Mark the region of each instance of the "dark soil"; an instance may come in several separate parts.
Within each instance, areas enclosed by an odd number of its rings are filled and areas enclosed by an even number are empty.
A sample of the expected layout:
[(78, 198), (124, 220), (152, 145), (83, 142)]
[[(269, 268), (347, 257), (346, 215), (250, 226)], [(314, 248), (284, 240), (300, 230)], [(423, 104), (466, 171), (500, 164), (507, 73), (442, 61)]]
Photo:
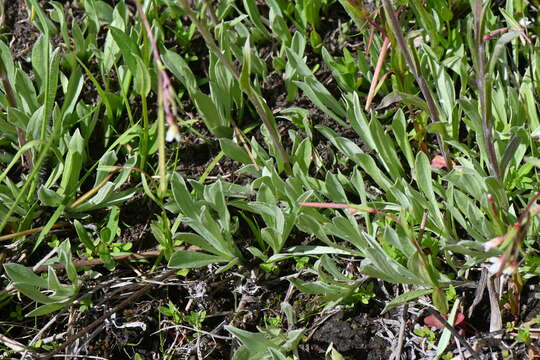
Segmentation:
[(34, 25), (27, 21), (24, 21), (28, 18), (29, 14), (26, 4), (24, 0), (14, 0), (5, 2), (5, 28), (10, 39), (9, 44), (14, 60), (20, 59), (28, 55), (31, 51), (34, 43), (39, 36), (40, 32)]

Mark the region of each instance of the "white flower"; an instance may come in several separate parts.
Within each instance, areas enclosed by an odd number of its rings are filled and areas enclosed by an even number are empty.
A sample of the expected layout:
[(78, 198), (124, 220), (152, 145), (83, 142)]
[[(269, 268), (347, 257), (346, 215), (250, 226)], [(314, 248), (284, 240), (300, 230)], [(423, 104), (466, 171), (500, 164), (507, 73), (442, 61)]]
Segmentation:
[(487, 260), (492, 264), (488, 267), (488, 269), (489, 273), (494, 274), (499, 273), (500, 270), (503, 262), (501, 257), (492, 257)]
[(513, 274), (516, 270), (517, 272), (518, 267), (516, 262), (510, 262), (505, 268), (503, 272), (504, 274), (509, 275)]
[(505, 265), (505, 267), (502, 272), (506, 275), (510, 275), (514, 273), (517, 269), (518, 267), (516, 262), (515, 261), (511, 261), (507, 263), (505, 263), (505, 259), (504, 255), (499, 257), (492, 257), (487, 260), (492, 263), (491, 264), (488, 268), (489, 273), (494, 274), (498, 274), (501, 270), (501, 266)]
[(175, 140), (179, 142), (181, 138), (180, 135), (178, 128), (174, 126), (169, 126), (166, 136), (166, 141), (169, 142)]
[(519, 25), (525, 28), (532, 24), (532, 22), (529, 18), (525, 17), (524, 17), (519, 20)]

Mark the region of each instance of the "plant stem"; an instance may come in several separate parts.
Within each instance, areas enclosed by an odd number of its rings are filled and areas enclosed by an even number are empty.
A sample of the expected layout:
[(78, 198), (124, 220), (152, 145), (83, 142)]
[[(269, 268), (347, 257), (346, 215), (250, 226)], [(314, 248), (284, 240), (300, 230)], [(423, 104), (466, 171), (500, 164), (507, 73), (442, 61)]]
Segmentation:
[(143, 124), (143, 136), (141, 150), (141, 163), (140, 168), (144, 171), (146, 161), (148, 154), (149, 125), (148, 112), (146, 97), (141, 97), (142, 108)]
[(376, 66), (368, 94), (366, 102), (365, 110), (368, 111), (371, 105), (373, 99), (375, 95), (375, 91), (379, 82), (378, 79), (386, 58), (387, 53), (390, 46), (390, 39), (386, 36), (385, 36), (379, 57)]
[(483, 37), (484, 27), (484, 23), (483, 19), (484, 13), (481, 0), (474, 0), (473, 9), (474, 18), (475, 40), (477, 55), (476, 72), (481, 114), (483, 134), (485, 144), (492, 174), (498, 181), (502, 181), (498, 162), (493, 140), (491, 114), (491, 90), (486, 87), (485, 58), (485, 43)]
[[(169, 131), (173, 130), (172, 134), (179, 134), (179, 129), (178, 124), (175, 119), (176, 110), (174, 102), (174, 93), (171, 82), (165, 70), (161, 60), (157, 44), (152, 32), (151, 27), (145, 14), (142, 8), (139, 0), (135, 0), (136, 7), (144, 26), (152, 51), (153, 58), (156, 66), (158, 81), (158, 139), (159, 145), (158, 149), (159, 159), (159, 174), (160, 178), (159, 197), (162, 198), (165, 194), (167, 187), (165, 152), (165, 119), (169, 126)], [(147, 134), (148, 126), (145, 126), (145, 141), (147, 141)]]
[(165, 131), (163, 101), (163, 97), (160, 91), (158, 94), (158, 100), (159, 105), (158, 112), (158, 149), (160, 186), (159, 187), (159, 197), (162, 198), (165, 194), (167, 187), (166, 173), (165, 150)]
[[(416, 62), (414, 62), (409, 50), (402, 32), (400, 28), (396, 13), (388, 0), (382, 0), (383, 5), (387, 15), (390, 20), (390, 24), (401, 51), (410, 70), (415, 78), (426, 101), (431, 120), (434, 123), (439, 122), (439, 117), (438, 110), (425, 79), (416, 65)], [(438, 145), (447, 165), (449, 171), (452, 169), (452, 163), (450, 155), (440, 134), (438, 132), (436, 135)]]

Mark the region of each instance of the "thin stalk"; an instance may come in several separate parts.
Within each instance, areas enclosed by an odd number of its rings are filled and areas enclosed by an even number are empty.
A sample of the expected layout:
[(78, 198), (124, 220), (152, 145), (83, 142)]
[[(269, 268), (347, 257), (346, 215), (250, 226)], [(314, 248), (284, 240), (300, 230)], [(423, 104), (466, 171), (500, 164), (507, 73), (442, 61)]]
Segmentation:
[(492, 174), (499, 181), (501, 181), (499, 164), (497, 158), (493, 140), (493, 126), (491, 116), (491, 90), (487, 83), (485, 68), (485, 44), (483, 32), (484, 32), (484, 13), (481, 0), (474, 0), (473, 8), (474, 20), (475, 41), (477, 53), (476, 74), (476, 79), (479, 95), (481, 113), (483, 136), (487, 152), (489, 162)]
[[(185, 13), (196, 26), (199, 32), (203, 38), (208, 48), (219, 58), (222, 63), (230, 72), (239, 83), (240, 80), (240, 73), (234, 64), (227, 59), (219, 48), (210, 32), (205, 24), (200, 21), (195, 14), (186, 0), (178, 0)], [(290, 172), (290, 162), (289, 157), (280, 140), (279, 135), (272, 123), (269, 114), (265, 111), (261, 100), (251, 86), (248, 90), (242, 90), (255, 108), (258, 114), (268, 131), (274, 145), (278, 151), (281, 158), (285, 166), (286, 172)]]
[(141, 97), (142, 108), (143, 124), (143, 134), (141, 154), (141, 163), (140, 167), (144, 170), (146, 161), (148, 154), (148, 150), (149, 128), (149, 124), (148, 111), (146, 97)]
[(371, 83), (366, 102), (365, 111), (369, 110), (370, 106), (378, 88), (379, 81), (379, 77), (386, 58), (387, 52), (390, 46), (390, 39), (386, 36), (385, 36), (378, 59), (374, 73)]
[[(400, 28), (397, 16), (389, 0), (382, 0), (383, 5), (389, 19), (392, 30), (396, 38), (399, 47), (411, 72), (415, 78), (426, 101), (431, 120), (431, 121), (435, 123), (439, 122), (439, 116), (437, 107), (425, 80), (412, 57), (402, 32)], [(437, 132), (436, 137), (439, 148), (450, 171), (452, 168), (452, 163), (450, 155), (440, 134)]]
[(164, 196), (167, 189), (166, 167), (165, 156), (165, 126), (164, 122), (167, 121), (171, 138), (179, 138), (179, 127), (175, 117), (176, 113), (175, 98), (172, 84), (163, 66), (156, 41), (153, 35), (151, 27), (145, 14), (142, 8), (139, 0), (135, 0), (136, 7), (144, 26), (151, 48), (154, 61), (156, 66), (158, 81), (158, 141), (159, 145), (158, 150), (159, 157), (160, 197)]
[[(38, 233), (45, 229), (45, 226), (35, 228), (31, 229), (1, 236), (0, 237), (0, 242), (10, 240), (18, 237), (30, 235)], [(62, 222), (56, 224), (52, 226), (52, 229), (62, 228), (66, 227), (71, 226), (71, 224), (66, 222)]]
[(93, 188), (73, 202), (69, 207), (70, 209), (74, 209), (75, 208), (89, 199), (97, 193), (102, 187), (106, 185), (108, 181), (112, 178), (112, 174), (110, 174), (104, 178), (97, 186)]
[(160, 105), (158, 111), (158, 149), (160, 186), (159, 188), (160, 192), (160, 197), (164, 196), (167, 188), (166, 173), (166, 168), (165, 155), (166, 157), (165, 148), (165, 139), (164, 110), (162, 104), (162, 97), (161, 92), (158, 96)]

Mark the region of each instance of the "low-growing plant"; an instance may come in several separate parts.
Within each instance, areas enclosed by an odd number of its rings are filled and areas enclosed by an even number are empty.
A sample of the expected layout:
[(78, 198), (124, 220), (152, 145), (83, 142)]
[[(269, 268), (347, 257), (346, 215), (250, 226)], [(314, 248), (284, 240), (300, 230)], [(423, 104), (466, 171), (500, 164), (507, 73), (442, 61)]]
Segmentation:
[(290, 279), (290, 282), (301, 291), (308, 294), (320, 295), (320, 301), (324, 304), (324, 308), (328, 310), (340, 304), (353, 305), (357, 303), (368, 304), (370, 300), (375, 297), (372, 281), (366, 284), (366, 279), (356, 279), (343, 274), (339, 270), (335, 262), (327, 255), (322, 255), (320, 259), (315, 263), (313, 267), (318, 276), (318, 280), (314, 282), (307, 282), (297, 279)]
[[(4, 264), (4, 269), (11, 280), (14, 287), (19, 291), (38, 303), (43, 304), (24, 316), (28, 317), (45, 315), (70, 305), (77, 296), (81, 285), (77, 271), (72, 261), (71, 246), (69, 240), (65, 240), (57, 249), (58, 256), (50, 260), (51, 263), (57, 262), (63, 266), (66, 272), (68, 278), (71, 283), (67, 285), (60, 282), (56, 273), (52, 267), (48, 267), (47, 277), (42, 277), (37, 275), (30, 269), (22, 265), (11, 263)], [(43, 291), (49, 292), (47, 296)]]
[(259, 332), (254, 333), (231, 326), (225, 326), (226, 330), (239, 340), (242, 345), (234, 354), (233, 359), (241, 360), (246, 359), (259, 359), (263, 360), (268, 359), (287, 359), (286, 355), (291, 353), (295, 354), (294, 359), (299, 359), (297, 351), (300, 342), (305, 332), (305, 329), (298, 329), (285, 332), (278, 328), (268, 327), (270, 328), (258, 328)]
[[(490, 330), (501, 329), (503, 314), (515, 318), (506, 331), (525, 345), (532, 343), (531, 323), (521, 323), (525, 283), (540, 274), (538, 247), (538, 183), (540, 123), (537, 105), (537, 25), (524, 18), (537, 16), (533, 7), (523, 1), (409, 2), (339, 0), (350, 19), (342, 18), (335, 0), (206, 1), (164, 0), (127, 2), (92, 0), (68, 3), (27, 1), (29, 20), (40, 33), (28, 52), (11, 55), (12, 34), (5, 34), (0, 44), (0, 238), (3, 245), (0, 260), (17, 258), (29, 265), (45, 250), (56, 249), (59, 255), (45, 264), (61, 263), (65, 276), (51, 266), (43, 275), (20, 264), (4, 263), (6, 289), (1, 292), (0, 305), (12, 322), (22, 322), (26, 309), (14, 294), (18, 291), (39, 305), (27, 316), (37, 316), (67, 308), (84, 288), (71, 256), (85, 257), (113, 272), (124, 265), (114, 259), (150, 245), (156, 261), (139, 263), (136, 271), (154, 271), (165, 261), (185, 277), (228, 271), (245, 279), (247, 270), (258, 287), (261, 279), (291, 285), (280, 310), (265, 313), (256, 331), (246, 331), (235, 319), (224, 328), (240, 343), (234, 359), (299, 359), (299, 342), (310, 338), (289, 302), (295, 287), (325, 310), (369, 304), (378, 298), (373, 285), (380, 280), (411, 289), (386, 303), (383, 314), (406, 303), (430, 301), (437, 310), (423, 320), (438, 329), (415, 328), (439, 358), (451, 357), (451, 337), (461, 338), (450, 330), (463, 324), (462, 299), (477, 269), (487, 268), (486, 282), (491, 302)], [(208, 336), (231, 341), (208, 327), (210, 310), (182, 313), (172, 300), (157, 310), (175, 326), (196, 329), (188, 342)], [(124, 242), (126, 223), (121, 205), (136, 194), (134, 201), (153, 202), (159, 210), (147, 214), (144, 243)], [(58, 351), (67, 347), (72, 336), (62, 344), (29, 343), (34, 351)], [(211, 152), (191, 158), (194, 142)], [(339, 360), (344, 357), (330, 345), (324, 357)], [(162, 356), (170, 359), (175, 351), (162, 341)], [(92, 309), (92, 298), (82, 298), (79, 311)], [(60, 237), (74, 227), (71, 242)], [(3, 336), (17, 334), (10, 327)]]
[(179, 174), (174, 174), (170, 185), (172, 186), (175, 210), (180, 213), (183, 221), (197, 233), (176, 233), (173, 238), (196, 246), (208, 253), (188, 251), (176, 251), (169, 260), (169, 267), (186, 268), (199, 267), (215, 263), (228, 263), (221, 269), (222, 271), (243, 261), (243, 257), (234, 240), (234, 234), (237, 228), (237, 224), (228, 211), (225, 199), (223, 183), (219, 182), (207, 187), (195, 197), (190, 194), (183, 179)]

